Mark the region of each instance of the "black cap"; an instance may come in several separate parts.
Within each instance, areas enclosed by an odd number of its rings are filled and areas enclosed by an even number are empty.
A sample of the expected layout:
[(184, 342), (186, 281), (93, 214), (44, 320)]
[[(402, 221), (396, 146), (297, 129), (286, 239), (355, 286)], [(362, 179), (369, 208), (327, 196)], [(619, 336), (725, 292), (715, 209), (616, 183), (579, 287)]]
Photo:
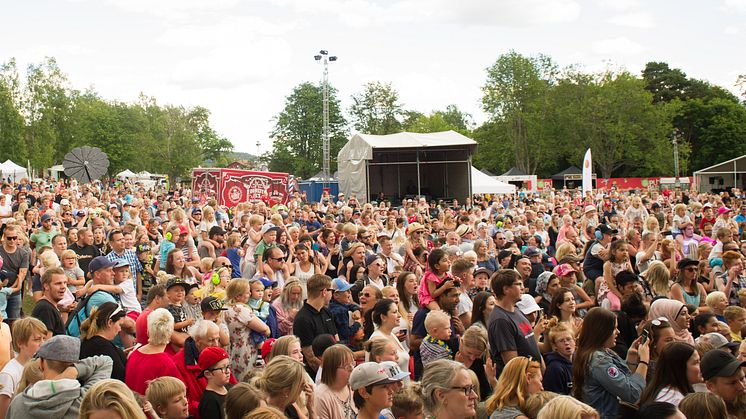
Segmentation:
[(688, 258), (683, 258), (677, 263), (677, 267), (680, 271), (687, 267), (692, 265), (696, 266), (700, 263), (698, 262), (700, 261)]
[(603, 234), (611, 235), (618, 234), (618, 230), (612, 228), (605, 224), (600, 224), (597, 228), (597, 230), (601, 232)]
[(210, 237), (218, 235), (224, 235), (227, 233), (219, 226), (214, 226), (209, 230), (208, 235)]
[(732, 354), (722, 350), (716, 349), (709, 351), (702, 357), (700, 365), (702, 375), (705, 380), (709, 380), (715, 377), (729, 377), (734, 375), (740, 367), (746, 366), (746, 362), (740, 362)]
[(201, 301), (201, 311), (205, 312), (210, 311), (217, 311), (228, 310), (224, 306), (223, 301), (216, 298), (212, 296), (208, 296)]

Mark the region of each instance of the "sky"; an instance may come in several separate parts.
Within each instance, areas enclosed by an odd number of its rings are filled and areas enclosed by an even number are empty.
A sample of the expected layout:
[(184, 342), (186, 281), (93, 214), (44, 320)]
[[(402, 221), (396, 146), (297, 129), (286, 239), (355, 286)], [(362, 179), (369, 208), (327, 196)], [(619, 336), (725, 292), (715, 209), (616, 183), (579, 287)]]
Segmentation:
[(235, 150), (254, 154), (270, 151), (273, 119), (283, 109), (285, 99), (299, 83), (321, 81), (323, 67), (312, 57), (323, 48), (339, 58), (329, 66), (329, 82), (336, 87), (344, 109), (368, 81), (392, 82), (405, 108), (426, 113), (454, 104), (472, 115), (477, 125), (487, 119), (481, 108), (481, 87), (485, 82), (486, 70), (501, 54), (514, 50), (524, 55), (547, 54), (560, 66), (575, 65), (586, 71), (626, 69), (638, 75), (648, 61), (664, 61), (694, 77), (737, 91), (735, 84), (738, 74), (746, 74), (746, 0), (582, 0), (102, 0), (0, 0), (0, 63), (15, 57), (20, 69), (53, 55), (75, 89), (94, 88), (103, 98), (134, 102), (142, 92), (164, 104), (207, 107), (212, 113), (211, 122), (216, 131), (233, 142)]

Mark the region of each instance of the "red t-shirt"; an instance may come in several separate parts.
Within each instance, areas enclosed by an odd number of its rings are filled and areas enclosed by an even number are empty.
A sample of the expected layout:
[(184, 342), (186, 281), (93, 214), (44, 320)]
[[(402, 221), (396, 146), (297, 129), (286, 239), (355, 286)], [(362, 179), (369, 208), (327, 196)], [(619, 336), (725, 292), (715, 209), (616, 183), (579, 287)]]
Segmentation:
[(147, 320), (148, 316), (152, 311), (151, 309), (144, 309), (140, 314), (135, 322), (136, 324), (136, 342), (142, 345), (147, 345), (148, 341)]
[(125, 377), (125, 383), (131, 390), (145, 396), (148, 382), (156, 378), (163, 376), (170, 376), (181, 379), (179, 372), (172, 359), (172, 357), (165, 353), (151, 354), (143, 354), (137, 349), (132, 352), (127, 361)]

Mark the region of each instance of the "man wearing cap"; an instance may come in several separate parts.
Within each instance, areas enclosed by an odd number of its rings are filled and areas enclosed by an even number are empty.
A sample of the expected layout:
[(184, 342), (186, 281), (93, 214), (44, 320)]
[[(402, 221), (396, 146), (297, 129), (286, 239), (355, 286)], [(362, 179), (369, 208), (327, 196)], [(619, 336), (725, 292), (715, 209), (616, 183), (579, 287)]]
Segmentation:
[(35, 356), (39, 361), (39, 365), (42, 375), (42, 379), (28, 387), (21, 393), (16, 394), (9, 407), (7, 413), (8, 418), (61, 418), (78, 419), (81, 402), (86, 393), (94, 384), (111, 376), (113, 361), (109, 356), (95, 356), (79, 360), (80, 352), (80, 339), (64, 335), (59, 335), (53, 337), (42, 344)]
[(30, 241), (33, 248), (39, 249), (45, 246), (51, 246), (52, 238), (60, 233), (59, 230), (53, 227), (53, 217), (48, 213), (43, 213), (40, 219), (41, 223), (41, 229), (34, 229), (34, 233), (31, 234)]
[[(117, 303), (115, 297), (108, 292), (101, 290), (97, 290), (88, 297), (85, 306), (75, 314), (75, 317), (69, 321), (67, 328), (68, 335), (76, 337), (80, 337), (80, 326), (88, 317), (93, 309), (106, 302), (110, 302)], [(98, 256), (92, 260), (89, 266), (89, 275), (92, 279), (93, 285), (113, 285), (114, 272), (113, 267), (117, 264), (103, 256)]]
[(725, 402), (729, 414), (729, 418), (742, 418), (746, 417), (746, 382), (743, 369), (742, 367), (746, 366), (746, 362), (738, 361), (731, 353), (718, 349), (713, 349), (702, 356), (700, 367), (701, 373), (708, 391), (721, 397)]
[[(207, 384), (198, 361), (203, 350), (210, 347), (220, 347), (220, 328), (212, 321), (203, 319), (190, 331), (191, 335), (184, 340), (184, 346), (172, 358), (180, 375), (180, 378), (186, 386), (189, 403), (189, 409), (194, 418), (199, 419), (198, 408), (199, 402)], [(235, 378), (231, 377), (231, 385), (237, 382)]]
[[(333, 295), (328, 308), (333, 317), (340, 341), (340, 343), (346, 344), (351, 336), (361, 327), (360, 321), (362, 317), (362, 313), (360, 308), (352, 299), (351, 293), (352, 285), (348, 283), (345, 279), (341, 278), (335, 278), (332, 282)], [(353, 319), (352, 327), (350, 324)]]
[(519, 356), (532, 357), (536, 360), (542, 359), (531, 323), (527, 319), (520, 310), (516, 310), (516, 305), (522, 298), (523, 283), (516, 271), (503, 269), (496, 272), (491, 279), (491, 286), (497, 298), (497, 302), (488, 321), (488, 335), (490, 347), (490, 354), (495, 366), (497, 378), (509, 360)]
[(221, 227), (216, 225), (210, 228), (207, 240), (202, 240), (199, 245), (197, 250), (200, 258), (208, 257), (215, 258), (218, 253), (223, 249), (223, 245), (225, 241), (225, 236), (226, 232)]
[(97, 256), (101, 256), (101, 252), (97, 247), (93, 245), (94, 239), (93, 231), (89, 228), (83, 227), (78, 230), (78, 241), (71, 244), (68, 248), (74, 251), (78, 257), (78, 265), (84, 273), (88, 274), (88, 265), (93, 258)]
[(31, 314), (31, 316), (41, 321), (47, 328), (47, 337), (65, 334), (65, 329), (58, 305), (63, 298), (67, 289), (67, 276), (62, 268), (57, 267), (47, 269), (41, 279), (41, 285), (43, 289), (43, 296), (36, 304)]
[(603, 267), (604, 263), (608, 258), (608, 247), (613, 238), (613, 235), (618, 233), (618, 230), (613, 229), (603, 223), (596, 228), (594, 240), (590, 244), (588, 252), (584, 256), (583, 271), (587, 279), (595, 283), (596, 279), (603, 275)]
[(219, 338), (221, 347), (227, 347), (230, 342), (229, 330), (223, 318), (223, 312), (227, 310), (223, 301), (212, 296), (208, 296), (202, 300), (200, 304), (202, 319), (214, 322), (220, 328)]
[(313, 354), (312, 345), (314, 337), (321, 334), (332, 334), (339, 340), (334, 319), (327, 307), (332, 297), (331, 278), (322, 274), (315, 274), (308, 279), (307, 286), (307, 293), (308, 297), (294, 319), (293, 332), (300, 340), (302, 350), (307, 366), (315, 371), (320, 367), (322, 361)]
[(113, 262), (121, 262), (126, 263), (129, 269), (138, 301), (142, 300), (142, 275), (143, 269), (135, 251), (131, 249), (126, 249), (124, 233), (118, 229), (112, 231), (109, 236), (110, 244), (112, 251), (106, 255), (107, 259)]
[[(2, 271), (8, 283), (2, 286), (13, 287), (17, 281), (21, 281), (21, 286), (16, 288), (22, 289), (24, 280), (28, 272), (30, 253), (23, 248), (19, 246), (21, 232), (19, 227), (15, 225), (7, 225), (3, 233), (3, 242), (0, 248), (0, 260), (2, 263)], [(6, 311), (10, 325), (12, 325), (12, 321), (20, 317), (21, 305), (21, 293), (18, 291), (8, 296)]]
[[(389, 373), (390, 367), (385, 366), (376, 362), (366, 362), (355, 367), (350, 375), (349, 383), (354, 395), (355, 403), (359, 410), (358, 418), (362, 418), (379, 417), (382, 409), (391, 406), (391, 398), (400, 386), (395, 386), (400, 383), (402, 379), (396, 379), (393, 371)], [(388, 402), (380, 402), (388, 399), (380, 397), (373, 397), (373, 393), (383, 391), (389, 395)], [(357, 402), (362, 399), (362, 403)]]

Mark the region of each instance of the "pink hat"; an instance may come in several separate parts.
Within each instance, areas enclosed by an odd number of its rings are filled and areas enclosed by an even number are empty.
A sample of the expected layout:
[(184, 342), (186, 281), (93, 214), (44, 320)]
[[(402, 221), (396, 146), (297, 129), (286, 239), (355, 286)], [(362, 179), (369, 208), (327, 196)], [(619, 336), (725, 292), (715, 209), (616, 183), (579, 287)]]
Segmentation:
[(717, 211), (718, 215), (720, 215), (731, 212), (731, 209), (730, 209), (725, 206), (721, 206)]
[(574, 268), (569, 264), (562, 264), (557, 267), (556, 274), (559, 277), (563, 277), (575, 272), (576, 272)]

